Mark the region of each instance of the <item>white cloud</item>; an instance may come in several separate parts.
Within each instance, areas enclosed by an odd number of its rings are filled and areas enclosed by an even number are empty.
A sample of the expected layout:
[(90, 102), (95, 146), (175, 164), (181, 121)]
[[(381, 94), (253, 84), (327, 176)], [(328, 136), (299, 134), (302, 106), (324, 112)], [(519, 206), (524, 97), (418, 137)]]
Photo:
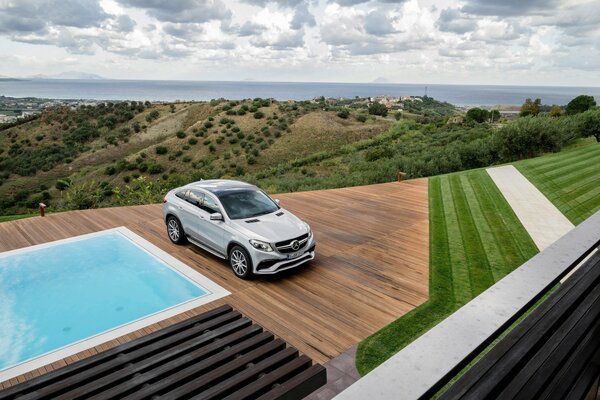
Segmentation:
[[(171, 79), (239, 79), (250, 77), (257, 79), (369, 81), (381, 75), (397, 81), (508, 83), (579, 83), (600, 85), (600, 77), (597, 73), (600, 56), (600, 2), (593, 0), (230, 0), (22, 0), (18, 1), (0, 0), (0, 44), (7, 55), (0, 64), (0, 75), (21, 75), (43, 73), (48, 69), (81, 70), (111, 77)], [(37, 62), (24, 61), (33, 53)], [(68, 59), (63, 66), (57, 60)]]

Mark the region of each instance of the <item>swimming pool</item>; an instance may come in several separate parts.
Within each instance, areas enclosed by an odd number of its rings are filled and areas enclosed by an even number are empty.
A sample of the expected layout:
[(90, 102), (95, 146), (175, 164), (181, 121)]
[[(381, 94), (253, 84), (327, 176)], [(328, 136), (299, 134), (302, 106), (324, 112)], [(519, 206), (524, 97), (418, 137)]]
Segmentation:
[(0, 353), (0, 381), (68, 356), (229, 294), (226, 290), (126, 228), (117, 228), (110, 230), (12, 251), (0, 253)]

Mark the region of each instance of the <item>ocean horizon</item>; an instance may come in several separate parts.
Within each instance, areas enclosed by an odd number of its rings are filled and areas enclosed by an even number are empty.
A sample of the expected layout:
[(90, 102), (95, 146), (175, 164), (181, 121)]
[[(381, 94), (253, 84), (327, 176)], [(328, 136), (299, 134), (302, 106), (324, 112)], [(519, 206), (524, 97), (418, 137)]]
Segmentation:
[(543, 104), (551, 104), (565, 105), (573, 98), (581, 94), (591, 95), (600, 100), (600, 87), (542, 86), (490, 85), (411, 84), (387, 83), (344, 83), (296, 82), (223, 81), (125, 80), (100, 79), (96, 80), (66, 79), (25, 79), (23, 80), (0, 80), (0, 95), (11, 97), (31, 97), (56, 99), (111, 100), (190, 101), (203, 101), (220, 98), (235, 100), (260, 97), (281, 100), (308, 100), (321, 96), (339, 98), (367, 97), (384, 95), (395, 96), (421, 96), (425, 95), (460, 106), (469, 106), (520, 105), (528, 98), (541, 98)]

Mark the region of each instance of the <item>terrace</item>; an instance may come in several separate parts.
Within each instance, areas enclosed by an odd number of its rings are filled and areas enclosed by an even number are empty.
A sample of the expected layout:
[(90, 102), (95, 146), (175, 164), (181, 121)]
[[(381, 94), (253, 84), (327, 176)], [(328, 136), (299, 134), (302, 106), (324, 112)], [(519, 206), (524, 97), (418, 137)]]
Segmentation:
[(229, 291), (231, 295), (81, 352), (1, 383), (0, 388), (5, 389), (135, 339), (224, 305), (229, 304), (318, 363), (325, 363), (428, 299), (429, 237), (427, 179), (406, 182), (281, 195), (282, 205), (310, 223), (315, 232), (319, 248), (318, 258), (308, 266), (285, 276), (248, 282), (237, 279), (223, 262), (192, 246), (175, 246), (168, 241), (159, 205), (152, 205), (68, 212), (4, 223), (0, 225), (0, 251), (10, 250), (117, 227), (124, 226), (178, 259), (212, 281)]

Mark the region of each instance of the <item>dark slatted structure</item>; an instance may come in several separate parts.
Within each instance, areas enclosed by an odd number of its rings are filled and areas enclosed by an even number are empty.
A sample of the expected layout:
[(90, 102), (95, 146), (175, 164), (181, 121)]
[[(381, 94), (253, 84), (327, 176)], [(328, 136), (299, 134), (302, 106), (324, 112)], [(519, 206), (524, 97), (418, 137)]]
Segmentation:
[(441, 399), (584, 399), (594, 388), (600, 375), (600, 252), (596, 252), (589, 260), (518, 325), (442, 395)]
[(326, 369), (318, 364), (314, 365), (310, 359), (247, 318), (228, 305), (225, 305), (155, 332), (7, 389), (0, 392), (0, 399), (122, 399), (301, 399), (326, 383)]

